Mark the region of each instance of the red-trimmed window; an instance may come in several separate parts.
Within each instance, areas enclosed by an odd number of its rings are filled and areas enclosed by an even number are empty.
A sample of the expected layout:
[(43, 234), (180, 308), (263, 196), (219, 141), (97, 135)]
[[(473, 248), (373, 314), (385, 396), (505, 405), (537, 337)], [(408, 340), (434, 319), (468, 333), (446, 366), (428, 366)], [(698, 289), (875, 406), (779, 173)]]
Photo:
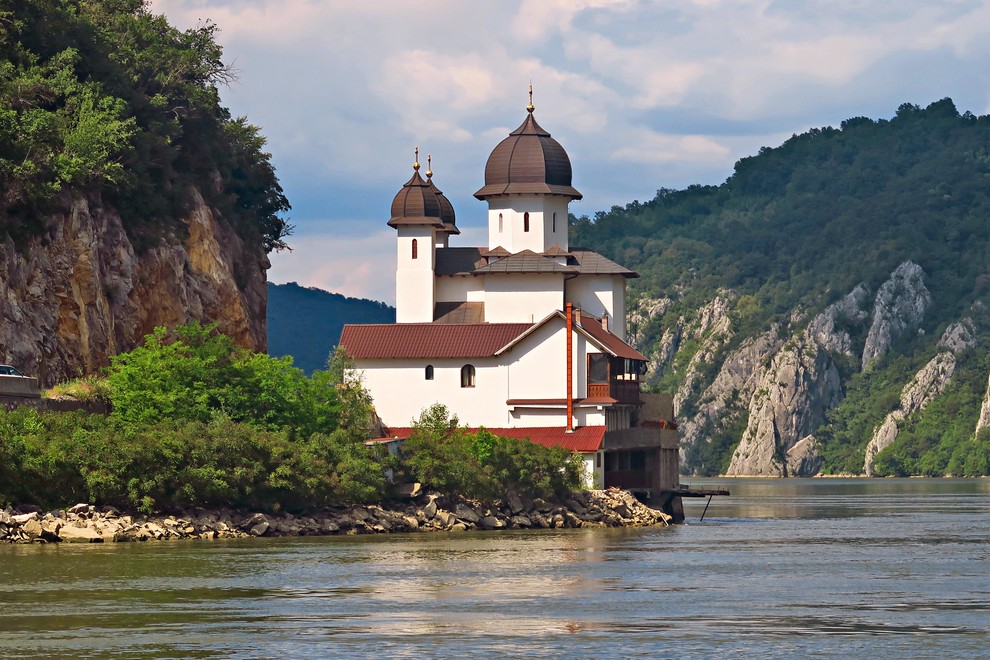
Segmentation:
[(411, 245), (411, 258), (415, 260), (418, 258), (418, 243), (417, 239), (413, 239)]

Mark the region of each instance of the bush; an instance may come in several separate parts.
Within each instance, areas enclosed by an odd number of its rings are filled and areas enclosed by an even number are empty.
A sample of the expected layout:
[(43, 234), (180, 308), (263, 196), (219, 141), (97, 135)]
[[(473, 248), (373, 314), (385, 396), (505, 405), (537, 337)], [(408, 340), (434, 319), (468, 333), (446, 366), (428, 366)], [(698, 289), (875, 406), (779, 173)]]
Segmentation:
[(196, 421), (166, 421), (141, 429), (129, 428), (118, 420), (97, 415), (44, 413), (23, 409), (10, 413), (0, 411), (0, 504), (32, 502), (49, 508), (82, 501), (144, 511), (175, 510), (197, 506), (276, 511), (302, 511), (330, 506), (381, 500), (385, 489), (384, 462), (380, 454), (365, 448), (362, 441), (344, 431), (314, 435), (302, 441), (294, 440), (286, 430), (268, 431), (220, 417), (207, 423)]
[(580, 488), (582, 463), (573, 459), (568, 451), (560, 447), (550, 448), (525, 440), (500, 437), (483, 428), (474, 433), (458, 426), (458, 420), (441, 404), (435, 404), (422, 413), (414, 425), (414, 430), (402, 449), (402, 464), (412, 478), (447, 494), (485, 500), (497, 499), (510, 490), (529, 497), (548, 497), (565, 494)]

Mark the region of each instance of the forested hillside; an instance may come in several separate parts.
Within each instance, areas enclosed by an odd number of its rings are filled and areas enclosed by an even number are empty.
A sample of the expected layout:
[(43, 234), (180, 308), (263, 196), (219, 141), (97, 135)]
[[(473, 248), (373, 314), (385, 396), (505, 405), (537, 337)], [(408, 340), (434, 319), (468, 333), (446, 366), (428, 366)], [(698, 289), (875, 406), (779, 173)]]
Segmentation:
[[(924, 108), (904, 103), (891, 119), (852, 118), (837, 127), (814, 129), (738, 162), (732, 175), (721, 186), (693, 186), (681, 191), (661, 189), (655, 199), (572, 220), (571, 244), (591, 246), (644, 276), (635, 282), (630, 326), (640, 348), (652, 356), (650, 385), (678, 391), (679, 416), (685, 421), (685, 460), (690, 471), (771, 474), (872, 471), (878, 474), (986, 473), (990, 467), (990, 437), (975, 438), (989, 372), (987, 300), (990, 278), (990, 116), (961, 115), (949, 98)], [(931, 382), (917, 378), (927, 365), (942, 375)], [(886, 434), (873, 445), (878, 455), (863, 465), (880, 426)], [(914, 399), (907, 395), (912, 382), (927, 393)], [(803, 465), (790, 454), (796, 450), (811, 461)], [(932, 367), (930, 362), (947, 350), (949, 358)]]
[(395, 309), (383, 303), (364, 299), (351, 298), (312, 287), (303, 287), (294, 282), (284, 284), (268, 284), (268, 340), (269, 354), (273, 356), (291, 355), (294, 359), (294, 364), (308, 373), (326, 368), (328, 357), (338, 342), (344, 323), (395, 323)]
[(142, 0), (0, 0), (0, 362), (10, 362), (48, 384), (105, 368), (111, 355), (131, 349), (158, 325), (174, 326), (191, 320), (215, 323), (243, 347), (264, 351), (267, 253), (282, 248), (291, 229), (283, 215), (289, 209), (258, 128), (221, 106), (219, 89), (236, 80), (236, 72), (223, 61), (216, 26), (207, 21), (190, 30), (177, 30)]

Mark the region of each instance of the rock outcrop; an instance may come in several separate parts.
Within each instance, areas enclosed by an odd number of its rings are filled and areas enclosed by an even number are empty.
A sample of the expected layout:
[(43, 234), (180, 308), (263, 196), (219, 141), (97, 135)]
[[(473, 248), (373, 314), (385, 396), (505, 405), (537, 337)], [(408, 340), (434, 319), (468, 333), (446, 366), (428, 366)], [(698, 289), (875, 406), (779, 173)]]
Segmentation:
[(862, 370), (868, 369), (870, 364), (887, 353), (892, 344), (909, 332), (915, 331), (919, 328), (932, 301), (931, 295), (924, 283), (924, 273), (921, 267), (910, 261), (902, 264), (892, 273), (890, 279), (881, 286), (875, 300), (871, 326), (862, 353)]
[(409, 532), (639, 526), (667, 526), (671, 521), (669, 516), (642, 503), (626, 491), (611, 488), (606, 490), (576, 492), (564, 502), (522, 499), (510, 494), (505, 502), (486, 505), (463, 499), (427, 494), (410, 504), (384, 507), (377, 505), (358, 506), (299, 516), (236, 512), (228, 510), (195, 510), (172, 516), (149, 516), (121, 513), (111, 507), (98, 507), (83, 502), (68, 509), (42, 513), (34, 506), (30, 512), (19, 514), (12, 509), (0, 510), (0, 542), (19, 543), (71, 542), (86, 543), (192, 539), (203, 539)]
[(679, 345), (687, 337), (700, 345), (688, 363), (685, 377), (674, 398), (675, 411), (679, 411), (683, 403), (703, 382), (702, 367), (713, 362), (719, 353), (732, 337), (731, 321), (728, 315), (731, 304), (732, 292), (723, 292), (699, 310), (697, 317), (687, 325), (682, 318), (679, 323), (680, 329), (677, 336), (671, 339)]
[(956, 367), (956, 353), (972, 348), (975, 344), (972, 320), (966, 319), (961, 322), (949, 326), (938, 343), (939, 347), (944, 349), (932, 358), (913, 378), (903, 389), (896, 409), (890, 412), (880, 425), (876, 428), (866, 448), (864, 462), (864, 473), (868, 476), (874, 476), (874, 463), (877, 455), (892, 444), (898, 435), (898, 424), (912, 414), (922, 409), (943, 392), (950, 381)]
[(134, 347), (158, 325), (172, 326), (191, 321), (214, 322), (241, 345), (259, 351), (266, 350), (266, 271), (270, 263), (261, 248), (249, 246), (194, 193), (191, 210), (182, 223), (184, 238), (174, 238), (140, 250), (131, 243), (115, 210), (103, 204), (98, 195), (64, 201), (64, 210), (49, 218), (46, 234), (16, 247), (10, 239), (0, 245), (0, 361), (14, 364), (24, 372), (38, 377), (44, 387), (77, 375), (92, 373), (108, 363), (109, 356)]
[(830, 354), (807, 330), (800, 339), (788, 341), (774, 356), (750, 402), (748, 425), (738, 446), (733, 454), (727, 475), (742, 475), (788, 476), (786, 454), (800, 440), (811, 434), (824, 422), (825, 412), (841, 401), (842, 390), (838, 372)]

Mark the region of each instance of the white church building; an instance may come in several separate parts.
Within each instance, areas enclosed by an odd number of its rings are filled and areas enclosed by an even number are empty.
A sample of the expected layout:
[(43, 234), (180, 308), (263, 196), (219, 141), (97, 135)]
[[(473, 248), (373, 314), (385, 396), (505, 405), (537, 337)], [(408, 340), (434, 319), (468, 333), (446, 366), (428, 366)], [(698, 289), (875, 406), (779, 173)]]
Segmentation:
[(419, 164), (392, 202), (389, 225), (396, 230), (396, 324), (345, 325), (339, 344), (353, 358), (389, 438), (407, 438), (414, 420), (430, 405), (441, 402), (468, 427), (485, 427), (497, 435), (529, 439), (540, 444), (562, 446), (583, 456), (590, 485), (616, 485), (650, 492), (673, 488), (677, 480), (677, 434), (670, 430), (673, 412), (670, 397), (641, 394), (639, 380), (647, 358), (626, 342), (626, 283), (639, 275), (593, 251), (568, 244), (568, 205), (582, 196), (572, 185), (571, 162), (561, 145), (536, 122), (531, 98), (523, 124), (497, 145), (486, 162), (483, 185), (473, 196), (488, 204), (488, 244), (475, 247), (452, 247), (450, 237), (458, 235), (453, 207), (433, 181), (429, 166), (423, 178)]

